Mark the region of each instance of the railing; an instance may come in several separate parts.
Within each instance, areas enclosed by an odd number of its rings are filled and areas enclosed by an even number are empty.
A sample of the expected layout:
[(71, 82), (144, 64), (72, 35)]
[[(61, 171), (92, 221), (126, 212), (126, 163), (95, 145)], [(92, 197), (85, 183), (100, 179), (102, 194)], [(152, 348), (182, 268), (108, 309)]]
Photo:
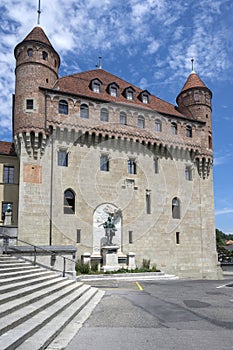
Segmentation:
[[(43, 256), (50, 255), (51, 257), (51, 261), (56, 261), (56, 257), (60, 257), (63, 261), (62, 266), (63, 266), (62, 271), (62, 276), (65, 277), (66, 271), (67, 261), (71, 262), (74, 267), (76, 262), (76, 261), (60, 254), (57, 253), (67, 251), (65, 252), (74, 255), (76, 251), (76, 247), (66, 246), (54, 246), (52, 250), (47, 247), (37, 246), (13, 236), (8, 235), (3, 232), (2, 231), (0, 235), (3, 239), (3, 252), (6, 254), (19, 255), (25, 253), (25, 255), (32, 253), (33, 255), (33, 265), (44, 265), (37, 262), (39, 254)], [(26, 247), (22, 246), (14, 245), (10, 246), (9, 243), (10, 239), (15, 239), (21, 243), (26, 244)]]

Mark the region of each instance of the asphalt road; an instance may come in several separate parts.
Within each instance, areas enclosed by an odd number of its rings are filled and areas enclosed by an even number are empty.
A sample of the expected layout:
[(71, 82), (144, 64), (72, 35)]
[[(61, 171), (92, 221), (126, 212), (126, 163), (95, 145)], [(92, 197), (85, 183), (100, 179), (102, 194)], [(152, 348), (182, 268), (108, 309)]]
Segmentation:
[(169, 350), (173, 349), (180, 350), (229, 350), (233, 348), (233, 279), (219, 281), (202, 281), (180, 280), (161, 281), (133, 282), (103, 281), (95, 282), (94, 285), (104, 289), (106, 293), (89, 318), (65, 350), (117, 350), (121, 349), (128, 350)]

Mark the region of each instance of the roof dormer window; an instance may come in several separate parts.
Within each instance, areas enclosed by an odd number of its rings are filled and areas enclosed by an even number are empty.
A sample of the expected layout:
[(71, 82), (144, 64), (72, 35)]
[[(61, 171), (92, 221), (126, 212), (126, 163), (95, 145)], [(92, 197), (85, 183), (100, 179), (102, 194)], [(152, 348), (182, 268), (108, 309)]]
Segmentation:
[(129, 87), (125, 89), (124, 94), (128, 101), (129, 100), (134, 100), (134, 94), (135, 90), (131, 87)]
[(95, 79), (91, 81), (91, 87), (92, 91), (96, 93), (100, 93), (101, 91), (102, 82), (98, 79)]
[(144, 91), (142, 91), (139, 96), (139, 98), (141, 101), (142, 102), (146, 104), (148, 104), (150, 101), (150, 97), (149, 99), (150, 93), (146, 90)]
[(109, 83), (108, 90), (107, 88), (109, 94), (114, 97), (117, 97), (118, 93), (119, 86), (115, 83), (111, 83), (110, 85)]

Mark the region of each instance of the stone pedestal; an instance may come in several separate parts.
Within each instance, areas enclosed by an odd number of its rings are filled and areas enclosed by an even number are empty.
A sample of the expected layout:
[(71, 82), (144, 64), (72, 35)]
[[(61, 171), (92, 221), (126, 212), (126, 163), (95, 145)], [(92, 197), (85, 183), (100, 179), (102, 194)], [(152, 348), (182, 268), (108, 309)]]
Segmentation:
[(129, 252), (127, 256), (127, 265), (129, 270), (134, 270), (136, 268), (135, 259), (135, 253), (131, 252)]
[(5, 212), (5, 214), (4, 225), (7, 226), (12, 225), (12, 212)]
[(85, 264), (89, 264), (87, 265), (91, 266), (91, 254), (87, 252), (85, 252), (82, 256), (82, 263)]
[(115, 271), (119, 269), (118, 260), (118, 252), (119, 246), (115, 246), (113, 245), (111, 246), (106, 246), (102, 247), (101, 252), (102, 252), (103, 262), (102, 270), (105, 272), (108, 271)]

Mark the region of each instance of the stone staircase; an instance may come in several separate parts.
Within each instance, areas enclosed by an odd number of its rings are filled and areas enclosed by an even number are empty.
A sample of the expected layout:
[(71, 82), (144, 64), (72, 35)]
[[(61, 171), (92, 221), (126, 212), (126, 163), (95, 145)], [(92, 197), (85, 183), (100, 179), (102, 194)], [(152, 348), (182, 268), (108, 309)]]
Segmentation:
[[(67, 343), (75, 334), (75, 328), (71, 326), (72, 332), (69, 331), (69, 326), (72, 322), (79, 323), (78, 317), (82, 314), (81, 319), (85, 313), (85, 308), (91, 312), (104, 293), (95, 288), (86, 284), (65, 278), (54, 272), (38, 266), (34, 266), (29, 262), (6, 255), (0, 255), (0, 291), (1, 295), (0, 302), (0, 350), (9, 350), (13, 349), (24, 350), (29, 350), (46, 349), (51, 342), (62, 332), (67, 335), (65, 338)], [(63, 349), (64, 345), (60, 347), (57, 344), (56, 349)]]

